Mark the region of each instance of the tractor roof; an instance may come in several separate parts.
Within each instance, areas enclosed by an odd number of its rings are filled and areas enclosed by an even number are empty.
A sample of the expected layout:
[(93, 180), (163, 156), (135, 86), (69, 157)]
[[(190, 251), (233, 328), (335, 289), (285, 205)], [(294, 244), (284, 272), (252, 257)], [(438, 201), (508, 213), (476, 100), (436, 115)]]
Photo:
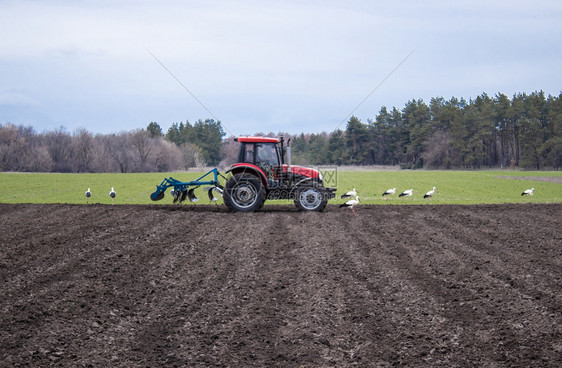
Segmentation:
[(250, 137), (239, 137), (235, 139), (235, 140), (239, 142), (252, 143), (278, 143), (281, 141), (277, 138), (265, 137), (256, 137), (252, 136)]

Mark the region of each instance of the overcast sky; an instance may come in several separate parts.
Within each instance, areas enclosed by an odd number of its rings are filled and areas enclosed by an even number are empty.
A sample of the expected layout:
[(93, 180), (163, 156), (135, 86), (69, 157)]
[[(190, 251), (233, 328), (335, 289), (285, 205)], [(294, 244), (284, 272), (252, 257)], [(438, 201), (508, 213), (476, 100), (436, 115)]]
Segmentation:
[[(375, 118), (382, 106), (403, 108), (407, 101), (421, 98), (428, 104), (433, 96), (474, 98), (485, 92), (492, 96), (542, 90), (547, 94), (560, 95), (562, 87), (562, 4), (559, 0), (461, 1), (258, 1), (244, 0), (222, 1), (146, 1), (142, 0), (42, 1), (0, 1), (0, 122), (33, 126), (39, 132), (63, 126), (70, 132), (81, 127), (95, 133), (110, 133), (142, 128), (154, 120), (166, 131), (172, 123), (216, 117), (222, 122), (227, 133), (236, 135), (263, 132), (316, 133), (345, 127), (345, 119), (381, 82), (386, 81), (353, 113), (363, 121)], [(208, 113), (151, 55), (149, 51), (213, 114)]]

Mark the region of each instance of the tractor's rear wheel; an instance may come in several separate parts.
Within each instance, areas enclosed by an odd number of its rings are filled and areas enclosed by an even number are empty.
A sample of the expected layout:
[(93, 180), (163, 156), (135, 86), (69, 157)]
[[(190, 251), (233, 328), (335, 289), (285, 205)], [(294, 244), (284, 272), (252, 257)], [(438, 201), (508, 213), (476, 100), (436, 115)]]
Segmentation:
[(294, 202), (297, 208), (301, 211), (315, 211), (320, 212), (324, 210), (327, 204), (328, 200), (324, 190), (318, 186), (312, 186), (308, 187), (299, 188), (296, 190)]
[(247, 212), (253, 212), (257, 211), (262, 207), (266, 197), (266, 192), (260, 179), (254, 175), (241, 173), (232, 176), (226, 183), (224, 191), (224, 202), (232, 211)]

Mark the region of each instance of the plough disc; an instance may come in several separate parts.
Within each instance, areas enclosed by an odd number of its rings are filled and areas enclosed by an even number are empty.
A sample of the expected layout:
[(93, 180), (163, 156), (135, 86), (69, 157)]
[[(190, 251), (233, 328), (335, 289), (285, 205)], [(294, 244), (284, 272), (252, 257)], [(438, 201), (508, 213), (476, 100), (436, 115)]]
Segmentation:
[(165, 193), (160, 191), (155, 191), (157, 192), (152, 193), (150, 197), (152, 201), (158, 201), (164, 198)]
[(191, 188), (187, 193), (187, 197), (189, 198), (190, 202), (197, 202), (199, 200), (196, 196), (194, 192), (194, 190), (197, 188)]
[(182, 190), (184, 191), (181, 191), (181, 195), (179, 201), (181, 203), (186, 199), (187, 195), (187, 191), (186, 190)]
[(223, 193), (223, 189), (217, 186), (212, 186), (214, 187), (210, 187), (206, 190), (208, 190), (208, 197), (210, 201), (215, 202), (218, 200), (218, 197), (215, 197), (213, 193), (213, 192), (217, 192), (220, 195), (224, 194)]
[(173, 197), (173, 203), (177, 203), (180, 198), (181, 194), (181, 191), (173, 189), (171, 189), (170, 193)]

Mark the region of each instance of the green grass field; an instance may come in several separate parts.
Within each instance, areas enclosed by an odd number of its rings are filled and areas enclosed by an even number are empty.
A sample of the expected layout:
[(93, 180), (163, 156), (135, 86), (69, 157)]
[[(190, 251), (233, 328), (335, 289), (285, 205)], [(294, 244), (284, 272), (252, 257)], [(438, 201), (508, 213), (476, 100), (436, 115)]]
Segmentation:
[[(423, 204), (427, 203), (438, 204), (488, 204), (533, 202), (538, 203), (547, 203), (562, 202), (562, 172), (483, 171), (413, 171), (374, 172), (344, 172), (339, 174), (338, 193), (342, 193), (355, 187), (359, 193), (362, 203), (375, 204)], [(558, 177), (558, 183), (535, 180), (508, 179), (504, 177), (543, 177), (547, 178)], [(387, 189), (396, 187), (397, 193), (387, 200), (382, 197), (382, 193)], [(398, 194), (407, 189), (415, 189), (412, 197), (398, 198)], [(434, 185), (437, 189), (432, 199), (423, 199), (424, 194), (431, 190)], [(534, 196), (520, 196), (523, 191), (535, 187)]]
[[(377, 171), (351, 172), (339, 171), (335, 177), (338, 190), (336, 198), (329, 203), (343, 203), (340, 195), (353, 188), (357, 188), (363, 204), (487, 204), (510, 203), (562, 203), (562, 172), (496, 171), (405, 171)], [(156, 202), (151, 201), (149, 196), (166, 176), (184, 181), (195, 180), (204, 173), (175, 173), (109, 174), (63, 174), (41, 173), (0, 173), (0, 203), (59, 203), (82, 204), (87, 203), (84, 193), (90, 187), (92, 194), (89, 203), (110, 204), (109, 190), (113, 186), (117, 194), (114, 204), (168, 204), (173, 202), (167, 190), (164, 200)], [(389, 200), (385, 200), (381, 195), (386, 189), (397, 187), (397, 194)], [(200, 200), (196, 203), (205, 204), (210, 203), (203, 188), (195, 191)], [(414, 189), (414, 196), (407, 198), (398, 198), (398, 193), (407, 189)], [(423, 199), (423, 195), (434, 186), (438, 187), (433, 199)], [(536, 188), (533, 196), (521, 197), (521, 191), (532, 187)], [(538, 181), (535, 177), (556, 178), (557, 182)], [(530, 177), (536, 180), (508, 179), (504, 177)], [(273, 201), (268, 203), (288, 204), (288, 201)]]

